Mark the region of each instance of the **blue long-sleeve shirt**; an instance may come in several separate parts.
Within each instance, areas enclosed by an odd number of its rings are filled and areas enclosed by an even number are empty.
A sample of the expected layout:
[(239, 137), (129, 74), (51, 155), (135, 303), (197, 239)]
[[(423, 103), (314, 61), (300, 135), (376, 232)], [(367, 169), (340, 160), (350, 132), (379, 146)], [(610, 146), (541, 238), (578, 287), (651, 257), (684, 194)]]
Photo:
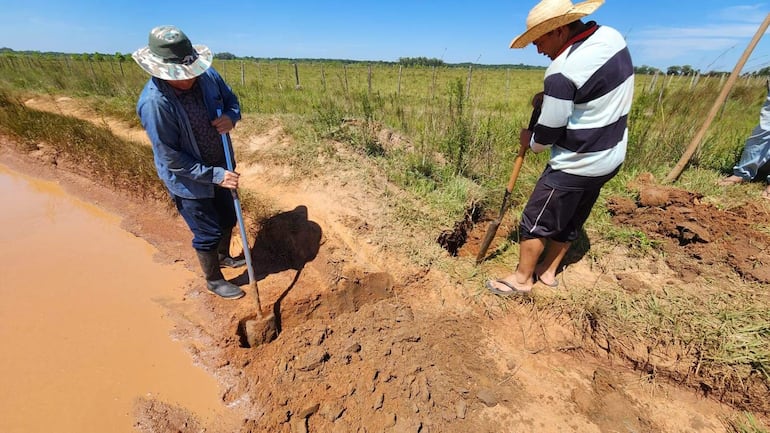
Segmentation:
[[(137, 103), (137, 114), (152, 144), (156, 169), (160, 178), (171, 194), (187, 199), (214, 198), (214, 185), (221, 183), (224, 178), (225, 168), (207, 165), (203, 161), (202, 157), (186, 113), (176, 96), (174, 89), (163, 80), (153, 77), (146, 84)], [(240, 105), (237, 97), (213, 67), (196, 78), (202, 91), (205, 105), (210, 119), (215, 120), (218, 108), (235, 123), (241, 119)], [(230, 148), (232, 162), (234, 157)]]

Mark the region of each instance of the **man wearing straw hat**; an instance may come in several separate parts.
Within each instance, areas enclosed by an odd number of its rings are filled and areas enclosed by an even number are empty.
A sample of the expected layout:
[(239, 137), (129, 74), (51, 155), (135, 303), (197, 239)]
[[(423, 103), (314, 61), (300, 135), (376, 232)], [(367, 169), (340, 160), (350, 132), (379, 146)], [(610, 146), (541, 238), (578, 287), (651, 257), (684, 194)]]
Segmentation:
[(220, 134), (228, 133), (241, 117), (239, 101), (230, 88), (211, 66), (213, 58), (212, 52), (205, 45), (192, 45), (188, 37), (176, 26), (159, 26), (150, 31), (148, 45), (131, 54), (137, 64), (152, 76), (144, 87), (137, 104), (137, 113), (152, 144), (157, 173), (169, 191), (179, 212), (193, 233), (192, 245), (196, 252), (205, 277), (207, 290), (225, 299), (238, 299), (246, 294), (238, 286), (226, 281), (219, 266), (239, 267), (245, 264), (245, 260), (236, 260), (229, 256), (230, 239), (236, 222), (236, 214), (230, 189), (238, 188), (239, 174), (226, 169), (226, 157)]
[(615, 29), (592, 22), (582, 22), (582, 18), (592, 13), (602, 5), (604, 0), (590, 0), (575, 4), (568, 0), (543, 0), (529, 11), (525, 31), (511, 42), (510, 48), (523, 48), (532, 43), (538, 51), (553, 60), (545, 72), (544, 90), (533, 98), (533, 105), (541, 107), (541, 113), (533, 130), (521, 130), (520, 145), (537, 153), (550, 148), (551, 157), (524, 209), (520, 223), (520, 257), (516, 270), (505, 278), (488, 280), (485, 286), (496, 295), (529, 294), (536, 280), (554, 288), (558, 286), (557, 271), (572, 241), (576, 239), (599, 195), (601, 187), (618, 172), (625, 157), (627, 142), (627, 120), (633, 97), (634, 82), (632, 61), (624, 39)]

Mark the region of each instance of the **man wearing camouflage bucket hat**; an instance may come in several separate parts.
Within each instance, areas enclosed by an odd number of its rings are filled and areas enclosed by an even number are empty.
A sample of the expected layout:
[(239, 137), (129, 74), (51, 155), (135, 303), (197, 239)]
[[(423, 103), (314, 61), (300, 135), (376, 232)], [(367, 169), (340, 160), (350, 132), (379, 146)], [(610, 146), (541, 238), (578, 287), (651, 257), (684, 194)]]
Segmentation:
[(157, 173), (169, 191), (179, 212), (193, 233), (192, 245), (196, 252), (210, 292), (227, 299), (238, 299), (246, 294), (238, 286), (226, 281), (219, 266), (237, 267), (245, 265), (245, 260), (234, 260), (229, 253), (231, 235), (237, 219), (230, 189), (238, 188), (239, 174), (226, 169), (226, 157), (220, 134), (229, 133), (241, 116), (238, 98), (211, 65), (213, 58), (211, 51), (203, 45), (192, 45), (188, 37), (176, 26), (159, 26), (150, 31), (148, 45), (135, 51), (132, 55), (137, 64), (152, 76), (144, 87), (137, 104), (137, 112), (152, 145)]
[(604, 184), (617, 174), (625, 158), (628, 137), (627, 122), (633, 97), (634, 73), (630, 54), (622, 35), (610, 27), (580, 20), (602, 6), (605, 0), (589, 0), (574, 4), (568, 0), (541, 0), (528, 14), (525, 31), (511, 41), (510, 48), (523, 48), (532, 43), (538, 51), (553, 60), (545, 72), (543, 91), (533, 97), (533, 106), (542, 110), (533, 130), (523, 129), (520, 134), (520, 152), (550, 150), (550, 158), (522, 213), (519, 226), (519, 262), (514, 272), (503, 278), (487, 280), (486, 287), (493, 293), (504, 296), (515, 294), (529, 295), (536, 280), (553, 289), (558, 286), (557, 273), (571, 243), (576, 240), (594, 205)]

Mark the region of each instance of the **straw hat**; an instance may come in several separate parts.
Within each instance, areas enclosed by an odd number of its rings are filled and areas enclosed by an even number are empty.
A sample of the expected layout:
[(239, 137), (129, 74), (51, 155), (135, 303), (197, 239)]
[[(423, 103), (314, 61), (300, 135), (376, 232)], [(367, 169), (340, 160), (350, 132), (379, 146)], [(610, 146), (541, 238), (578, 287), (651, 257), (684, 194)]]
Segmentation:
[(138, 65), (152, 76), (167, 80), (182, 80), (194, 78), (202, 74), (212, 65), (213, 55), (209, 48), (203, 45), (192, 45), (188, 37), (178, 27), (166, 25), (153, 28), (150, 32), (148, 45), (135, 51), (132, 56)]
[(543, 0), (535, 6), (529, 12), (526, 23), (527, 27), (526, 31), (511, 41), (510, 48), (523, 48), (538, 38), (555, 29), (562, 26), (578, 20), (592, 13), (604, 3), (604, 0), (589, 0), (575, 4), (568, 0)]

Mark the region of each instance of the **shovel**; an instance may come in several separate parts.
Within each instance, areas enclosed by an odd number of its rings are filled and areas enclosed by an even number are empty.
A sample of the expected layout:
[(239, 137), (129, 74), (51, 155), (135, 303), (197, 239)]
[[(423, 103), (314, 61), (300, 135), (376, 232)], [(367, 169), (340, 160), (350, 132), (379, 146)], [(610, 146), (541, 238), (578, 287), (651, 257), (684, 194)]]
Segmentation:
[[(520, 146), (519, 151), (515, 160), (513, 169), (506, 188), (499, 213), (498, 217), (491, 223), (482, 242), (476, 258), (476, 264), (480, 263), (484, 260), (486, 253), (507, 210), (511, 194), (523, 163), (526, 147)], [(540, 108), (534, 108), (532, 112), (528, 127), (529, 130), (532, 131), (540, 114)]]
[[(249, 280), (249, 287), (254, 291), (257, 310), (255, 317), (242, 320), (240, 324), (242, 333), (244, 333), (248, 347), (255, 347), (261, 344), (267, 343), (273, 340), (277, 337), (277, 326), (274, 314), (263, 315), (257, 283), (254, 271), (240, 202), (238, 194), (236, 189), (231, 189), (235, 209), (239, 226), (243, 249), (246, 262)], [(229, 171), (234, 172), (234, 166), (232, 158), (232, 149), (227, 133), (221, 134), (227, 168)], [(217, 115), (222, 116), (221, 110), (217, 108)]]

